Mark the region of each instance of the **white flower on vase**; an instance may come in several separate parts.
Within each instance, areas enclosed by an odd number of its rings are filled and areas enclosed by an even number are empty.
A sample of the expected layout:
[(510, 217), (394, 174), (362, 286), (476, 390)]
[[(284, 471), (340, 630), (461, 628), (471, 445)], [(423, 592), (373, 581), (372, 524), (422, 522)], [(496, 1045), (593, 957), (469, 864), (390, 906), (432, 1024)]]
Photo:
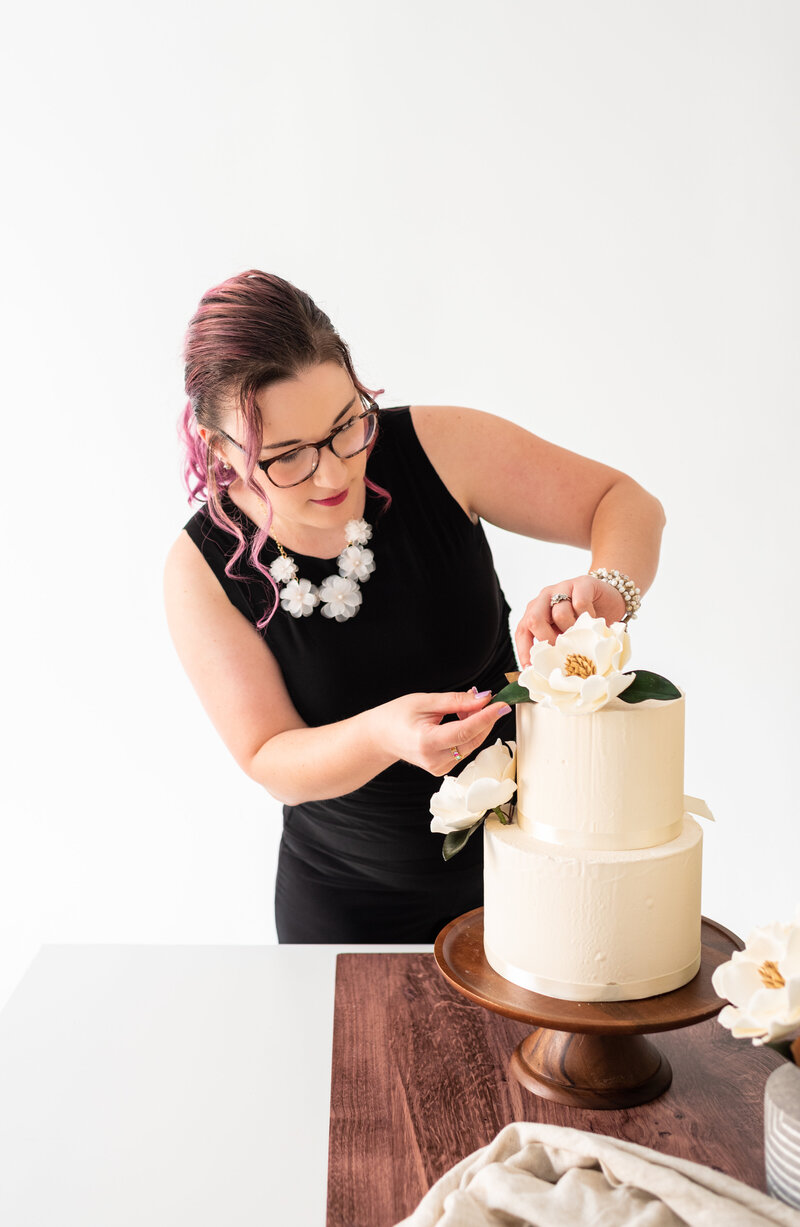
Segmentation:
[(362, 601), (362, 595), (358, 585), (354, 580), (338, 575), (327, 577), (320, 586), (319, 597), (322, 604), (321, 612), (325, 617), (334, 619), (340, 622), (346, 620), (355, 615)]
[(755, 1045), (800, 1037), (800, 906), (793, 924), (775, 923), (757, 928), (748, 936), (744, 951), (735, 951), (729, 961), (717, 966), (712, 975), (712, 985), (716, 994), (732, 1003), (723, 1008), (717, 1020), (737, 1037), (750, 1037)]
[(273, 579), (278, 583), (287, 583), (296, 578), (298, 569), (295, 563), (291, 558), (280, 555), (269, 565), (269, 571)]
[(280, 591), (281, 607), (292, 616), (296, 618), (310, 615), (320, 600), (317, 588), (307, 579), (291, 580)]
[(439, 790), (431, 797), (430, 811), (433, 816), (430, 826), (431, 832), (444, 834), (469, 828), (481, 820), (487, 812), (510, 801), (516, 789), (515, 775), (516, 765), (516, 742), (503, 743), (499, 737), (494, 744), (480, 752), (457, 776), (445, 776)]
[(603, 618), (594, 618), (586, 611), (579, 616), (574, 625), (557, 637), (554, 646), (542, 640), (533, 644), (530, 665), (519, 674), (519, 684), (528, 690), (531, 699), (569, 714), (582, 714), (596, 711), (632, 684), (636, 674), (623, 675), (622, 670), (631, 654), (630, 638), (622, 621), (608, 626)]
[(350, 545), (343, 550), (338, 559), (339, 571), (343, 577), (356, 579), (361, 582), (366, 581), (375, 569), (374, 555), (372, 551), (357, 545)]
[(372, 527), (363, 519), (354, 519), (347, 522), (345, 526), (345, 534), (348, 545), (364, 545), (368, 542), (372, 535)]

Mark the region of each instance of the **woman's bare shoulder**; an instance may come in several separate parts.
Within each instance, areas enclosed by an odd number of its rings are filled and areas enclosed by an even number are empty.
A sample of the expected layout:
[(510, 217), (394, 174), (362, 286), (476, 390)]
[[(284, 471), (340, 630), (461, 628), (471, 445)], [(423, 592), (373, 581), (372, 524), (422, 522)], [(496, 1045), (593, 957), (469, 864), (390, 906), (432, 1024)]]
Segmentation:
[(205, 573), (212, 574), (211, 569), (204, 559), (200, 550), (184, 528), (170, 547), (165, 558), (164, 568), (165, 576), (173, 577), (182, 574), (196, 574), (202, 577)]
[(196, 596), (204, 595), (215, 601), (223, 600), (229, 604), (228, 598), (214, 571), (189, 533), (184, 528), (170, 547), (165, 558), (163, 574), (165, 594), (169, 600), (170, 593), (186, 589)]
[(200, 561), (205, 561), (200, 550), (185, 527), (180, 532), (170, 547), (167, 556), (167, 560), (171, 566), (180, 565), (187, 563), (191, 564)]
[(618, 470), (550, 442), (510, 420), (481, 410), (449, 406), (411, 406), (412, 419), (420, 442), (445, 485), (465, 510), (509, 531), (536, 538), (588, 547), (593, 516), (598, 504), (615, 483), (631, 480)]
[(484, 510), (478, 500), (487, 479), (509, 455), (515, 455), (533, 436), (508, 420), (483, 410), (457, 405), (411, 405), (410, 412), (415, 431), (423, 449), (450, 493), (475, 523)]
[(410, 405), (409, 411), (414, 429), (420, 444), (444, 485), (474, 523), (478, 518), (469, 504), (469, 500), (463, 479), (463, 467), (453, 452), (452, 446), (453, 436), (465, 418), (476, 411), (455, 406), (435, 405)]

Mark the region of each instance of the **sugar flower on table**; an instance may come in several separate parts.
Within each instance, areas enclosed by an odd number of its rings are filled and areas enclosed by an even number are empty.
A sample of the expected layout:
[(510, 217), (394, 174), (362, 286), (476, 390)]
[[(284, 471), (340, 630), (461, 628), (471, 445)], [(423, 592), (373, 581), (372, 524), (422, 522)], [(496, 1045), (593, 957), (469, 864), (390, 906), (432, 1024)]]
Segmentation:
[(518, 681), (529, 693), (531, 699), (569, 714), (578, 714), (596, 711), (631, 685), (637, 675), (621, 673), (631, 654), (630, 638), (622, 622), (608, 626), (603, 618), (594, 618), (587, 612), (583, 612), (571, 628), (557, 636), (554, 646), (542, 640), (534, 643), (531, 653), (530, 665), (521, 671)]
[(494, 810), (510, 801), (515, 791), (516, 742), (503, 743), (499, 737), (493, 745), (483, 750), (463, 768), (458, 776), (445, 776), (439, 790), (431, 797), (430, 810), (433, 816), (431, 832), (445, 834), (470, 829), (478, 824), (489, 810)]
[(729, 961), (717, 966), (712, 975), (712, 985), (718, 996), (728, 999), (732, 1004), (726, 1005), (719, 1014), (719, 1022), (730, 1030), (735, 1037), (749, 1037), (755, 1045), (793, 1040), (800, 1036), (800, 906), (793, 924), (775, 923), (757, 928), (748, 936), (744, 951), (735, 951)]

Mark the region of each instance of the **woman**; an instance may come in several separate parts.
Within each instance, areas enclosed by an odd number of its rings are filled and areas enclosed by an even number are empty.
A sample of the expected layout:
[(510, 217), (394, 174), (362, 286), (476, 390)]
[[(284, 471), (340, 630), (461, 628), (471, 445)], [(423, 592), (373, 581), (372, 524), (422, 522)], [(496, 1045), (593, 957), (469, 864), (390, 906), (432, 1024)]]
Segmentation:
[(430, 833), (429, 797), (488, 737), (514, 738), (514, 712), (489, 701), (516, 664), (508, 626), (509, 607), (497, 580), (480, 519), (521, 534), (591, 549), (592, 566), (625, 573), (615, 584), (585, 573), (545, 587), (529, 603), (514, 635), (520, 664), (527, 665), (534, 638), (552, 641), (585, 610), (611, 623), (634, 613), (639, 600), (626, 576), (644, 593), (655, 575), (664, 516), (660, 503), (624, 474), (551, 444), (491, 414), (453, 406), (415, 406), (381, 410), (357, 377), (347, 347), (309, 296), (275, 275), (251, 270), (206, 293), (189, 325), (185, 345), (187, 405), (183, 419), (189, 493), (203, 503), (170, 550), (164, 577), (169, 626), (181, 660), (211, 719), (241, 768), (285, 805), (275, 896), (277, 932), (281, 942), (431, 942), (446, 921), (482, 903), (482, 840), (473, 838), (454, 860), (443, 862), (440, 838)]

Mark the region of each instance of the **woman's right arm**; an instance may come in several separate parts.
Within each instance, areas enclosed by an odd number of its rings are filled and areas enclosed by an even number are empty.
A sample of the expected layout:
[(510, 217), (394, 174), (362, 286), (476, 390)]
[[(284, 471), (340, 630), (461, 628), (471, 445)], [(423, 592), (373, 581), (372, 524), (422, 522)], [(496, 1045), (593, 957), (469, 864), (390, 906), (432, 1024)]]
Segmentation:
[[(450, 748), (456, 746), (464, 758), (483, 742), (497, 719), (507, 709), (469, 693), (410, 694), (344, 720), (314, 728), (307, 727), (292, 704), (276, 659), (255, 627), (230, 602), (216, 577), (185, 531), (172, 546), (165, 564), (164, 585), (168, 624), (178, 655), (209, 717), (240, 767), (277, 799), (288, 804), (331, 798), (355, 790), (400, 758), (439, 776), (449, 773), (455, 762)], [(441, 725), (443, 715), (456, 713), (461, 719)]]

